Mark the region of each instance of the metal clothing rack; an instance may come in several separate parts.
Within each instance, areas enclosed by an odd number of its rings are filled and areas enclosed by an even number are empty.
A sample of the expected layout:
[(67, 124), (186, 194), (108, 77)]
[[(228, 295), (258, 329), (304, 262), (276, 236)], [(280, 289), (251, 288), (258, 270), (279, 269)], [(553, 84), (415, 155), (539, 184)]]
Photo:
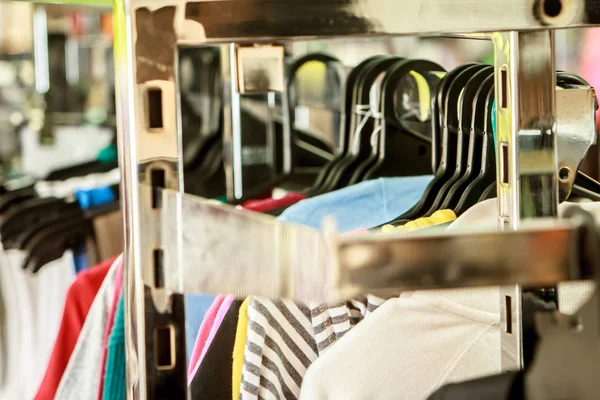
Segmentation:
[[(520, 354), (520, 287), (515, 283), (550, 284), (562, 279), (586, 277), (578, 273), (570, 256), (578, 230), (572, 226), (545, 227), (564, 257), (539, 266), (547, 269), (514, 269), (516, 259), (499, 257), (541, 232), (521, 227), (528, 219), (557, 216), (559, 178), (568, 181), (576, 171), (557, 163), (555, 72), (553, 40), (554, 29), (600, 26), (600, 0), (347, 0), (333, 1), (311, 0), (127, 0), (114, 2), (114, 45), (119, 145), (125, 234), (125, 291), (128, 399), (180, 399), (188, 397), (185, 369), (185, 313), (182, 295), (195, 280), (185, 266), (186, 254), (182, 163), (181, 126), (178, 100), (177, 47), (223, 44), (223, 70), (225, 119), (224, 138), (231, 155), (227, 169), (229, 198), (240, 198), (243, 184), (239, 181), (241, 128), (239, 110), (240, 94), (249, 91), (277, 91), (283, 88), (283, 64), (281, 42), (300, 39), (403, 35), (488, 37), (494, 43), (497, 110), (497, 140), (499, 221), (509, 233), (457, 238), (408, 238), (379, 242), (368, 249), (378, 249), (397, 263), (393, 249), (411, 245), (425, 250), (448, 240), (493, 243), (498, 257), (489, 257), (490, 267), (499, 274), (480, 283), (506, 284), (500, 300), (511, 309), (504, 309), (503, 319), (512, 316), (513, 333), (504, 332), (502, 340), (512, 345), (516, 354)], [(358, 245), (324, 238), (322, 244), (338, 250), (323, 250), (323, 254), (338, 254), (337, 267), (352, 261), (343, 255)], [(433, 286), (453, 286), (459, 284), (441, 269), (441, 264), (430, 263)], [(267, 88), (252, 80), (250, 72), (258, 59), (268, 82)], [(211, 212), (229, 221), (235, 213), (209, 208), (201, 201), (195, 211)], [(420, 269), (398, 274), (396, 282), (419, 282)], [(107, 0), (62, 0), (66, 2), (107, 7)], [(471, 251), (455, 263), (481, 261)], [(199, 286), (188, 290), (224, 290), (228, 287)], [(273, 295), (295, 295), (287, 288)], [(354, 289), (369, 289), (354, 282)], [(475, 278), (461, 283), (478, 284)], [(314, 240), (311, 232), (303, 240)], [(515, 254), (527, 258), (522, 251)]]
[[(236, 171), (241, 170), (240, 139), (242, 134), (239, 111), (240, 95), (256, 86), (264, 91), (282, 90), (283, 84), (283, 52), (277, 41), (332, 37), (390, 35), (474, 34), (491, 38), (495, 48), (496, 96), (498, 100), (499, 219), (507, 230), (518, 230), (523, 220), (539, 217), (556, 217), (558, 202), (558, 171), (555, 129), (556, 116), (553, 29), (600, 24), (599, 1), (477, 1), (417, 0), (406, 2), (374, 0), (336, 2), (256, 1), (247, 0), (219, 1), (156, 2), (137, 0), (123, 4), (116, 12), (119, 32), (115, 44), (119, 46), (117, 66), (121, 118), (127, 115), (132, 118), (123, 122), (121, 139), (123, 174), (127, 203), (127, 245), (128, 277), (127, 281), (129, 392), (130, 398), (154, 398), (169, 387), (173, 397), (185, 397), (185, 375), (180, 371), (182, 350), (172, 350), (182, 339), (184, 310), (175, 292), (165, 288), (165, 274), (178, 270), (187, 258), (182, 201), (175, 201), (175, 212), (164, 212), (162, 197), (154, 189), (144, 188), (143, 184), (181, 191), (181, 147), (178, 131), (176, 50), (178, 46), (196, 46), (212, 43), (234, 43), (223, 51), (223, 82), (227, 83), (225, 90), (225, 140), (231, 150), (228, 172), (228, 196), (234, 199), (242, 197), (242, 183)], [(520, 324), (520, 286), (508, 285), (501, 294), (504, 320), (511, 316), (513, 329), (503, 332), (503, 343), (521, 355)], [(262, 66), (262, 75), (268, 77), (266, 88), (251, 80), (248, 70), (253, 64)], [(169, 327), (170, 340), (159, 340), (157, 318)], [(192, 280), (193, 271), (178, 277), (180, 283)], [(279, 253), (292, 252), (293, 246), (278, 247)], [(153, 361), (168, 351), (163, 365)], [(249, 263), (236, 264), (241, 271)], [(504, 365), (507, 370), (521, 365)], [(244, 240), (240, 235), (230, 239)], [(161, 212), (171, 217), (166, 221)], [(222, 291), (234, 288), (221, 286)]]

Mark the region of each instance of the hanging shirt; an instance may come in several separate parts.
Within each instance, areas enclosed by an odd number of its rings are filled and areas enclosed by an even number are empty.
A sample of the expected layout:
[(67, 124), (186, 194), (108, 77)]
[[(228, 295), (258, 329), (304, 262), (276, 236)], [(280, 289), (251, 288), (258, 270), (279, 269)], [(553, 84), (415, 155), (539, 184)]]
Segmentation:
[(19, 273), (20, 266), (12, 267), (11, 263), (20, 263), (20, 258), (15, 259), (16, 253), (1, 251), (0, 256), (0, 283), (4, 306), (3, 319), (0, 324), (2, 345), (2, 356), (0, 360), (2, 364), (2, 379), (0, 383), (0, 398), (23, 398), (25, 378), (22, 373), (21, 362), (27, 362), (28, 358), (22, 357), (35, 357), (28, 348), (33, 340), (30, 331), (34, 330), (32, 318), (34, 311), (34, 305), (29, 295), (29, 288), (26, 280), (20, 278)]
[(216, 334), (220, 326), (234, 299), (234, 297), (230, 295), (224, 297), (223, 301), (220, 305), (205, 341), (201, 341), (194, 349), (195, 355), (199, 350), (200, 354), (193, 367), (193, 368), (188, 371), (188, 385), (190, 382), (190, 378), (194, 378), (193, 377), (200, 366), (208, 349), (209, 349)]
[(342, 302), (335, 304), (330, 304), (316, 303), (310, 304), (311, 320), (314, 335), (318, 350), (319, 356), (323, 354), (356, 325), (365, 318), (375, 311), (385, 300), (373, 295), (368, 295), (356, 298), (346, 302)]
[(239, 311), (242, 301), (238, 300), (234, 300), (228, 309), (206, 353), (203, 361), (200, 365), (194, 376), (190, 386), (191, 398), (193, 399), (229, 400), (232, 396), (232, 361), (235, 337)]
[(472, 302), (467, 290), (464, 297), (457, 290), (449, 294), (439, 290), (435, 293), (413, 292), (385, 302), (367, 319), (350, 331), (310, 367), (302, 384), (301, 399), (320, 400), (352, 399), (411, 400), (425, 398), (441, 385), (500, 372), (499, 293), (497, 289), (486, 289), (491, 291), (488, 303)]
[(299, 202), (300, 201), (306, 199), (306, 196), (300, 193), (287, 193), (286, 195), (280, 198), (272, 198), (257, 200), (251, 200), (247, 201), (242, 204), (242, 208), (248, 210), (252, 211), (265, 213), (276, 209), (286, 207)]
[(232, 376), (232, 400), (239, 400), (240, 390), (242, 379), (242, 372), (244, 360), (244, 350), (246, 345), (246, 341), (248, 326), (248, 307), (250, 298), (248, 297), (243, 302), (240, 307), (238, 315), (238, 320), (235, 332), (235, 337), (233, 351)]
[(429, 217), (418, 218), (403, 225), (398, 226), (390, 225), (392, 224), (385, 225), (381, 228), (381, 232), (385, 233), (404, 232), (408, 232), (444, 224), (455, 221), (457, 217), (452, 210), (447, 209), (445, 210), (439, 210), (435, 212)]
[(77, 341), (77, 343), (61, 380), (55, 396), (55, 400), (95, 400), (99, 390), (101, 361), (103, 352), (103, 341), (106, 324), (112, 303), (115, 281), (118, 268), (122, 261), (121, 255), (112, 265), (99, 291), (94, 300)]
[(98, 291), (114, 260), (114, 259), (106, 261), (80, 273), (67, 292), (61, 323), (43, 380), (35, 397), (36, 400), (53, 399), (72, 352), (75, 346), (89, 310)]
[(124, 300), (124, 296), (121, 295), (115, 316), (114, 323), (108, 341), (108, 350), (104, 375), (104, 380), (100, 382), (103, 387), (102, 392), (102, 400), (126, 400), (126, 370), (125, 335)]
[(317, 345), (313, 335), (309, 308), (289, 300), (268, 300), (251, 296), (248, 309), (249, 326), (248, 327), (240, 392), (240, 399), (244, 400), (264, 398), (282, 398), (291, 399), (298, 398), (303, 377), (307, 369), (316, 358), (318, 354)]
[[(113, 296), (106, 323), (104, 332), (103, 351), (100, 367), (100, 382), (104, 382), (104, 376), (106, 365), (106, 361), (108, 356), (109, 340), (110, 335), (113, 330), (113, 328), (118, 307), (121, 297), (121, 293), (123, 290), (123, 265), (121, 262), (116, 273), (113, 291)], [(103, 396), (103, 385), (99, 385), (97, 400), (102, 400)]]
[(46, 265), (37, 273), (33, 275), (23, 270), (24, 253), (16, 250), (0, 251), (0, 293), (3, 297), (2, 304), (4, 304), (3, 321), (0, 321), (1, 330), (0, 341), (5, 342), (0, 347), (4, 348), (1, 363), (0, 399), (33, 399), (41, 383), (59, 330), (66, 294), (74, 279), (73, 255), (71, 251), (65, 252), (62, 257)]
[(205, 346), (219, 309), (225, 298), (225, 295), (218, 295), (213, 302), (205, 314), (204, 318), (197, 335), (189, 362), (188, 369), (188, 385), (193, 377), (193, 373), (192, 372), (199, 360)]
[[(248, 298), (247, 327), (245, 331), (239, 325), (235, 345), (232, 379), (234, 388), (239, 387), (240, 397), (244, 399), (255, 399), (272, 396), (279, 398), (298, 398), (301, 384), (307, 369), (314, 361), (363, 319), (374, 311), (385, 300), (371, 295), (332, 305), (317, 303), (308, 305), (286, 300), (272, 300), (254, 297)], [(239, 337), (246, 332), (245, 341)], [(239, 348), (244, 346), (243, 356)], [(242, 315), (239, 323), (243, 323)]]
[(206, 314), (215, 299), (215, 295), (185, 295), (186, 323), (186, 342), (187, 356), (188, 360), (191, 360), (195, 342), (199, 331)]

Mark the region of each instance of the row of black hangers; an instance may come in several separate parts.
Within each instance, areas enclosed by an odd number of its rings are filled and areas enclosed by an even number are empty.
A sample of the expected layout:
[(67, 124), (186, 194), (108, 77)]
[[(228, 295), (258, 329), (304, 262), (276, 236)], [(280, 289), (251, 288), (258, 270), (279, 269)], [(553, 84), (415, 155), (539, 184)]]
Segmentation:
[[(496, 197), (496, 165), (492, 118), (495, 108), (493, 67), (480, 64), (467, 64), (457, 68), (444, 77), (438, 88), (436, 103), (438, 107), (446, 107), (434, 129), (432, 136), (435, 144), (441, 133), (442, 145), (441, 157), (434, 178), (427, 188), (421, 200), (411, 209), (394, 221), (397, 225), (407, 220), (427, 216), (440, 209), (452, 209), (458, 216), (476, 203), (486, 198)], [(572, 194), (597, 201), (600, 191), (600, 184), (578, 170)], [(585, 80), (573, 74), (558, 71), (556, 79), (558, 87), (567, 88), (574, 86), (590, 86)], [(453, 111), (453, 104), (458, 104), (457, 108)]]
[(436, 150), (434, 158), (435, 162), (434, 178), (427, 187), (420, 201), (412, 208), (395, 220), (396, 225), (420, 217), (429, 216), (439, 209), (452, 209), (458, 216), (486, 196), (487, 190), (496, 181), (495, 156), (491, 115), (494, 98), (494, 72), (492, 66), (474, 63), (461, 66), (446, 74), (437, 87), (436, 94), (432, 101), (432, 137), (433, 145)]
[[(268, 95), (245, 96), (239, 109), (243, 135), (241, 147), (243, 152), (249, 150), (268, 155), (263, 162), (243, 162), (242, 172), (246, 191), (244, 197), (239, 202), (261, 195), (277, 186), (295, 189), (301, 188), (313, 181), (321, 169), (333, 156), (334, 148), (314, 132), (289, 124), (289, 116), (285, 111), (277, 112), (269, 110), (266, 117), (254, 113), (244, 101), (267, 106)], [(198, 49), (187, 49), (181, 53), (182, 59), (188, 59), (194, 72), (191, 84), (181, 91), (182, 129), (183, 135), (185, 192), (206, 197), (218, 197), (224, 195), (226, 191), (224, 150), (222, 86), (220, 72), (220, 53), (218, 48), (202, 48)], [(295, 78), (299, 69), (315, 57), (311, 56), (305, 59), (295, 61), (288, 65), (287, 98), (274, 93), (276, 105), (287, 104), (293, 107), (292, 98), (294, 94)], [(336, 84), (327, 86), (328, 91), (337, 91), (341, 86), (341, 76), (336, 76)], [(285, 146), (284, 134), (292, 138)], [(292, 168), (288, 167), (287, 157), (292, 160)], [(326, 55), (328, 62), (334, 59)], [(205, 99), (211, 99), (208, 105)]]
[[(346, 76), (341, 97), (340, 144), (337, 154), (325, 165), (312, 183), (304, 192), (308, 196), (319, 195), (367, 180), (382, 177), (424, 175), (431, 174), (432, 168), (437, 168), (436, 160), (441, 157), (441, 136), (432, 144), (433, 116), (437, 109), (436, 103), (431, 110), (431, 99), (446, 72), (439, 64), (425, 60), (413, 60), (388, 56), (374, 56), (365, 60), (352, 69)], [(319, 61), (339, 67), (339, 61), (330, 56), (319, 54), (312, 54), (299, 59), (295, 65), (312, 61)], [(283, 208), (270, 213), (279, 214)], [(294, 115), (290, 109), (289, 115)]]
[[(107, 188), (112, 192), (113, 202), (95, 208), (84, 210), (72, 195), (65, 198), (49, 197), (40, 197), (31, 183), (22, 187), (5, 190), (0, 196), (0, 238), (4, 250), (20, 250), (24, 252), (25, 256), (22, 267), (32, 272), (37, 272), (45, 265), (60, 258), (66, 250), (77, 248), (90, 239), (95, 241), (95, 235), (93, 219), (119, 210), (119, 189), (117, 184)], [(54, 172), (64, 177), (68, 174), (70, 178), (87, 175), (85, 167), (79, 172), (74, 166)]]
[[(321, 194), (369, 179), (387, 176), (427, 175), (431, 170), (431, 142), (430, 133), (431, 121), (428, 115), (424, 120), (421, 116), (420, 95), (419, 91), (429, 93), (439, 79), (437, 75), (446, 71), (440, 66), (432, 62), (423, 60), (408, 60), (397, 57), (375, 56), (364, 61), (351, 70), (347, 78), (344, 92), (341, 131), (342, 143), (341, 150), (332, 161), (322, 171), (311, 188), (305, 192), (311, 196)], [(417, 107), (400, 100), (405, 96), (410, 96), (411, 89), (416, 99)], [(419, 80), (415, 84), (414, 77), (416, 72)]]
[[(378, 56), (367, 59), (346, 76), (345, 69), (338, 59), (327, 54), (313, 53), (288, 62), (286, 71), (285, 92), (275, 95), (281, 112), (264, 121), (241, 107), (242, 133), (242, 149), (263, 146), (272, 163), (261, 165), (243, 165), (241, 172), (244, 176), (245, 194), (239, 202), (264, 193), (275, 187), (298, 191), (304, 190), (308, 195), (317, 195), (368, 179), (384, 176), (398, 176), (426, 174), (431, 172), (431, 119), (422, 116), (420, 90), (425, 90), (425, 97), (433, 90), (444, 70), (440, 65), (424, 60), (404, 60), (398, 57)], [(327, 84), (323, 91), (327, 99), (322, 102), (338, 115), (339, 136), (340, 148), (339, 152), (318, 133), (295, 125), (295, 109), (298, 104), (298, 72), (312, 61), (326, 64)], [(202, 181), (207, 175), (186, 169), (186, 192), (214, 198), (223, 187), (211, 191)], [(413, 91), (412, 96), (416, 98), (417, 106), (398, 100), (400, 82)], [(190, 109), (182, 99), (184, 133)], [(371, 86), (378, 85), (375, 104), (371, 104), (373, 95)], [(215, 141), (213, 151), (222, 152), (223, 143)], [(267, 96), (253, 96), (253, 100), (266, 102)], [(339, 105), (331, 104), (331, 98), (343, 98)], [(378, 109), (381, 103), (385, 117), (369, 108)], [(214, 137), (221, 137), (223, 131), (219, 130)], [(395, 156), (402, 158), (403, 162), (395, 162)]]
[[(494, 71), (492, 66), (478, 63), (465, 64), (447, 73), (440, 65), (426, 60), (408, 60), (397, 57), (375, 56), (365, 60), (350, 71), (346, 79), (343, 93), (340, 130), (341, 144), (338, 154), (323, 168), (312, 186), (303, 191), (309, 196), (315, 196), (369, 179), (383, 177), (434, 174), (420, 201), (405, 213), (391, 222), (395, 225), (401, 225), (413, 219), (432, 215), (437, 210), (450, 209), (459, 215), (481, 200), (495, 196), (496, 184), (496, 166), (492, 114), (495, 110)], [(600, 184), (578, 171), (573, 194), (595, 200), (599, 200)], [(557, 85), (564, 88), (574, 85), (590, 86), (585, 80), (573, 74), (557, 71)], [(322, 55), (308, 55), (299, 61), (318, 60), (327, 63), (338, 63), (335, 59)], [(429, 111), (421, 104), (430, 104)], [(278, 214), (283, 210), (276, 210), (271, 214)]]

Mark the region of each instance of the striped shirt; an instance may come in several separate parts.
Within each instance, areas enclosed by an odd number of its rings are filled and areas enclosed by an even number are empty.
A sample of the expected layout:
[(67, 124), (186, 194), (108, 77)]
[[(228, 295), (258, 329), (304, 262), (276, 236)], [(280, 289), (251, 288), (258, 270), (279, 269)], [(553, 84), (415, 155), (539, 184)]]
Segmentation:
[(321, 355), (347, 333), (350, 329), (380, 306), (385, 300), (373, 295), (367, 295), (345, 302), (330, 305), (315, 303), (317, 304), (311, 304), (310, 309), (314, 335), (318, 350), (319, 355)]
[(240, 400), (269, 399), (298, 399), (303, 378), (308, 368), (317, 357), (330, 347), (356, 324), (383, 303), (382, 299), (371, 295), (331, 306), (315, 303), (308, 306), (287, 300), (270, 300), (251, 296), (248, 308), (248, 327), (240, 392)]
[(249, 321), (242, 376), (242, 384), (240, 390), (240, 399), (298, 399), (303, 376), (310, 365), (317, 357), (317, 347), (313, 336), (309, 308), (287, 300), (269, 300), (252, 296), (248, 309), (248, 317)]

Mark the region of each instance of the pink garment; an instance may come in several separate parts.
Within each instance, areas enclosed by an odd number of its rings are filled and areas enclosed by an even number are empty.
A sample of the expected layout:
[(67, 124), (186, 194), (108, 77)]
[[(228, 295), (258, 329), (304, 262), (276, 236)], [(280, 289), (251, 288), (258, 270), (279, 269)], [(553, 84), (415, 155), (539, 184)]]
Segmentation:
[[(218, 311), (215, 317), (208, 336), (206, 341), (202, 347), (200, 356), (197, 360), (195, 365), (190, 374), (188, 369), (188, 385), (190, 384), (203, 359), (213, 340), (226, 314), (229, 310), (235, 297), (231, 295), (226, 295), (224, 299), (220, 306)], [(196, 350), (197, 341), (193, 349)], [(202, 323), (200, 330), (202, 330)]]
[(203, 350), (209, 337), (212, 327), (215, 322), (218, 312), (222, 304), (225, 299), (225, 295), (217, 295), (215, 299), (207, 311), (202, 322), (196, 338), (189, 362), (188, 371), (188, 384), (190, 383), (194, 375), (196, 367), (196, 364), (198, 364), (203, 352)]
[[(581, 59), (579, 60), (580, 70), (579, 72), (582, 77), (588, 81), (590, 85), (600, 91), (600, 28), (590, 28), (588, 29), (582, 30), (583, 38), (580, 55)], [(598, 110), (596, 116), (597, 126), (600, 126), (600, 110)], [(598, 91), (596, 95), (600, 94)]]
[[(100, 382), (104, 382), (104, 376), (106, 361), (108, 350), (108, 339), (113, 326), (118, 302), (122, 291), (123, 281), (123, 263), (121, 257), (121, 262), (116, 272), (114, 290), (110, 309), (105, 327), (105, 331), (103, 341), (103, 349), (100, 373)], [(98, 393), (97, 400), (102, 400), (103, 385), (101, 384), (98, 389)]]
[(358, 228), (349, 232), (347, 232), (343, 235), (348, 235), (361, 234), (368, 233), (370, 232), (366, 229), (362, 228)]

